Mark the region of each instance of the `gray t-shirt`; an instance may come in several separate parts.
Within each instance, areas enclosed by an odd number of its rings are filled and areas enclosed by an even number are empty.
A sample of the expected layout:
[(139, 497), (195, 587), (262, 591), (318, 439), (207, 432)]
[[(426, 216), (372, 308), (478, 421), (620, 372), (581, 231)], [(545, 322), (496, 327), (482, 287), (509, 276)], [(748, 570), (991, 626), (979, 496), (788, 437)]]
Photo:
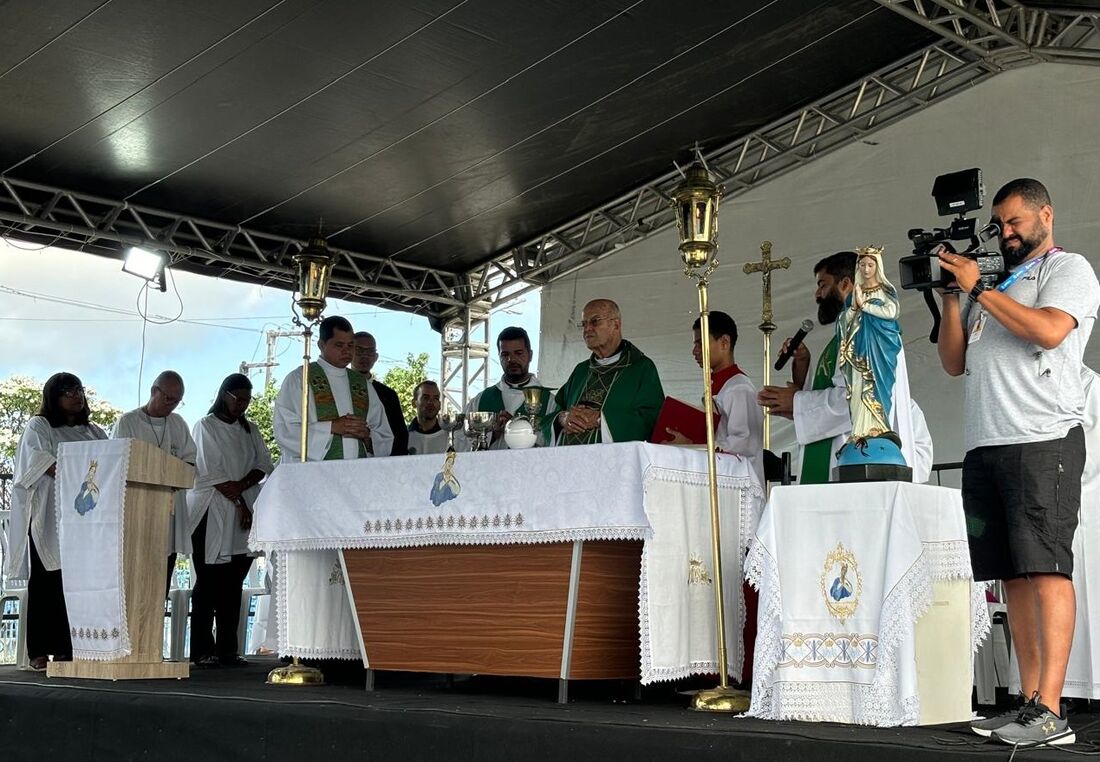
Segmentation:
[(1100, 295), (1100, 284), (1091, 265), (1082, 255), (1066, 252), (1054, 252), (1011, 285), (1004, 293), (1026, 307), (1054, 307), (1072, 316), (1078, 324), (1055, 349), (1045, 350), (1010, 333), (1002, 324), (985, 313), (979, 337), (975, 327), (985, 310), (963, 297), (962, 318), (967, 330), (965, 397), (965, 450), (980, 447), (1061, 439), (1074, 426), (1082, 423), (1084, 404), (1082, 377), (1083, 354), (1096, 318)]

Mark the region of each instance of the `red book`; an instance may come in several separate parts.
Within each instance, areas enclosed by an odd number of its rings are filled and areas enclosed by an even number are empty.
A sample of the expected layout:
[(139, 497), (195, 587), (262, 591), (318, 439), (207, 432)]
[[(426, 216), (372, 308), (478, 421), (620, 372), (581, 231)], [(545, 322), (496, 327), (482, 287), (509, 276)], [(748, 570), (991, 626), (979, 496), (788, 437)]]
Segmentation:
[[(692, 405), (672, 397), (666, 397), (663, 404), (649, 441), (653, 443), (663, 443), (671, 440), (671, 436), (667, 434), (666, 429), (673, 429), (678, 431), (695, 444), (706, 444), (706, 434), (705, 411), (701, 408)], [(713, 416), (715, 429), (719, 421), (719, 416), (716, 412)]]

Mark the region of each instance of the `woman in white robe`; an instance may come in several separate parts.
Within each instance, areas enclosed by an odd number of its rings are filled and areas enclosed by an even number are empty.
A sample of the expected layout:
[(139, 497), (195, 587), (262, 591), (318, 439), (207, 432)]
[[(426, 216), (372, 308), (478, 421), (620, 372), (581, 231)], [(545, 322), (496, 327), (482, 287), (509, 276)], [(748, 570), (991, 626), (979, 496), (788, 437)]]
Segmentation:
[(90, 411), (80, 379), (71, 373), (56, 373), (48, 379), (43, 390), (43, 399), (38, 414), (31, 418), (21, 438), (15, 459), (10, 522), (8, 528), (8, 554), (5, 558), (5, 572), (12, 587), (27, 586), (26, 608), (23, 617), (27, 635), (26, 646), (31, 668), (45, 670), (50, 655), (56, 660), (72, 660), (72, 648), (63, 590), (54, 483), (57, 449), (61, 442), (107, 439), (106, 433), (90, 420)]
[[(273, 469), (269, 451), (255, 425), (248, 422), (244, 415), (251, 401), (252, 386), (246, 375), (232, 374), (224, 380), (209, 414), (194, 425), (193, 436), (197, 450), (195, 487), (187, 493), (189, 527), (191, 532), (196, 580), (192, 594), (191, 661), (198, 666), (242, 666), (247, 663), (240, 655), (237, 634), (240, 616), (242, 584), (252, 563), (247, 544), (254, 504), (260, 490), (260, 483)], [(216, 619), (216, 641), (212, 631)]]

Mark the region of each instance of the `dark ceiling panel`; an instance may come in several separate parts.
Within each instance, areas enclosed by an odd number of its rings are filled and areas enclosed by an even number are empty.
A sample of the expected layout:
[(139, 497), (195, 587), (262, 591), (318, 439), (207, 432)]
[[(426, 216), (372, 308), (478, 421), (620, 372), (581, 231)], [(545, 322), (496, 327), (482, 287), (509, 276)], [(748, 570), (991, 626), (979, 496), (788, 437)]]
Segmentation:
[(650, 0), (542, 0), (538, 2), (435, 0), (389, 3), (354, 0), (129, 0), (35, 3), (4, 3), (4, 27), (0, 33), (0, 170), (13, 167), (9, 176), (294, 237), (304, 236), (322, 217), (340, 247), (453, 271), (465, 270), (666, 172), (672, 159), (697, 141), (709, 148), (733, 140), (930, 43), (935, 35), (868, 0), (744, 0), (684, 5)]

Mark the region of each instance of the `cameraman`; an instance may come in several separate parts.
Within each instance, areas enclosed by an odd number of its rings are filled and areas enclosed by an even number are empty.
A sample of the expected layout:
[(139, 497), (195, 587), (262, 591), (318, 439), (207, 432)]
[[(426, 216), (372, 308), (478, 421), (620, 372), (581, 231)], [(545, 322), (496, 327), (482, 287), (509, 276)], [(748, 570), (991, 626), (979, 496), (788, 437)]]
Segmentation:
[(1019, 708), (999, 717), (972, 722), (973, 731), (1022, 746), (1040, 743), (1065, 744), (1075, 740), (1060, 703), (1075, 621), (1072, 542), (1078, 519), (1084, 458), (1082, 358), (1100, 304), (1100, 285), (1087, 259), (1053, 246), (1053, 210), (1047, 189), (1035, 179), (1016, 179), (999, 190), (993, 201), (993, 218), (1001, 227), (1000, 248), (1011, 275), (995, 289), (983, 286), (974, 260), (945, 250), (939, 254), (943, 268), (953, 274), (960, 293), (941, 293), (944, 319), (938, 347), (942, 365), (950, 376), (965, 375), (965, 447), (962, 492), (975, 580), (1004, 580), (1013, 643), (1019, 664), (1022, 694)]

